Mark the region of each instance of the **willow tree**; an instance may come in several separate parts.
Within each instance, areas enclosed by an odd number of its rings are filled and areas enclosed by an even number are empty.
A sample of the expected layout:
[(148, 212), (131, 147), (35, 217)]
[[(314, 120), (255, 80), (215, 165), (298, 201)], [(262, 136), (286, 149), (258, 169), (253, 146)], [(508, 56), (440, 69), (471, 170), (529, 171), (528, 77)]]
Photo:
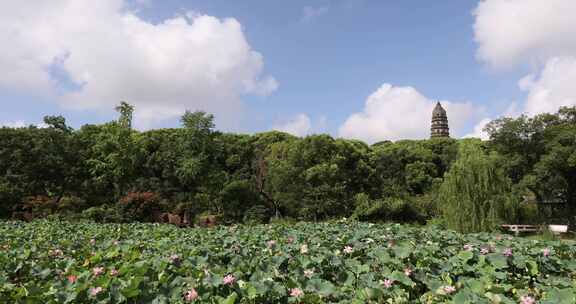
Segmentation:
[(446, 175), (440, 189), (439, 201), (445, 222), (449, 228), (467, 233), (493, 230), (500, 223), (513, 217), (517, 206), (517, 201), (512, 194), (511, 183), (499, 164), (497, 155), (485, 153), (479, 141), (467, 140), (460, 143), (458, 157)]

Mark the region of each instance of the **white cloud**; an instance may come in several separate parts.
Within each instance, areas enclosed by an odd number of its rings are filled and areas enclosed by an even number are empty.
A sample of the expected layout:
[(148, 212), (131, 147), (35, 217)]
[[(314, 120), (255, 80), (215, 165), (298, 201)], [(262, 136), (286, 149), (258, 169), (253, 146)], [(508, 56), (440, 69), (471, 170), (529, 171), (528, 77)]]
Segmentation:
[(2, 122), (0, 122), (0, 127), (16, 128), (20, 128), (28, 126), (27, 125), (24, 121), (20, 120), (16, 120), (18, 121)]
[[(383, 140), (414, 139), (429, 138), (432, 111), (436, 102), (424, 96), (412, 87), (395, 87), (390, 84), (384, 84), (366, 100), (365, 108), (362, 112), (351, 115), (339, 129), (339, 135), (343, 137), (360, 139), (371, 143)], [(481, 111), (469, 103), (456, 103), (448, 101), (440, 101), (448, 114), (449, 123), (451, 130), (451, 136), (455, 137), (468, 121), (474, 118)]]
[(475, 34), (475, 39), (479, 45), (478, 54), (480, 59), (496, 67), (505, 67), (524, 62), (531, 63), (540, 63), (545, 62), (551, 57), (572, 55), (576, 54), (576, 19), (571, 12), (576, 12), (576, 0), (481, 0), (474, 13), (476, 17), (474, 28)]
[(27, 123), (23, 120), (15, 120), (17, 121), (0, 122), (0, 128), (2, 127), (15, 128), (22, 128), (30, 126), (35, 126), (38, 128), (48, 128), (48, 124), (47, 126), (44, 122), (34, 124), (32, 123)]
[(492, 121), (492, 119), (488, 118), (484, 118), (474, 126), (472, 133), (466, 135), (462, 137), (465, 138), (479, 138), (482, 140), (488, 140), (489, 138), (489, 134), (483, 130), (486, 125)]
[(538, 75), (534, 74), (529, 75), (522, 79), (519, 83), (520, 88), (528, 92), (528, 95), (525, 104), (525, 112), (529, 115), (534, 115), (547, 112), (552, 113), (556, 112), (561, 106), (572, 106), (576, 105), (576, 57), (566, 57), (564, 58), (551, 58), (543, 69)]
[(312, 130), (312, 123), (310, 118), (305, 114), (299, 114), (287, 121), (273, 125), (272, 129), (288, 133), (297, 136), (304, 136), (309, 135)]
[(329, 9), (329, 7), (328, 6), (316, 7), (309, 6), (305, 6), (302, 11), (301, 21), (304, 22), (310, 22), (310, 21), (327, 13)]
[(529, 115), (534, 115), (546, 112), (556, 112), (560, 106), (571, 106), (576, 105), (576, 50), (576, 20), (570, 12), (576, 12), (576, 0), (482, 0), (475, 11), (476, 19), (474, 28), (476, 40), (479, 44), (478, 53), (479, 58), (493, 66), (503, 68), (523, 63), (531, 65), (535, 72), (524, 77), (518, 82), (520, 89), (527, 92), (527, 97), (522, 105), (508, 111), (514, 114), (525, 113)]
[[(194, 110), (200, 109), (214, 113), (219, 121), (229, 121), (241, 113), (243, 105), (240, 99), (243, 94), (268, 95), (278, 87), (278, 83), (271, 77), (262, 77), (264, 62), (261, 54), (253, 50), (246, 40), (241, 24), (235, 19), (219, 19), (211, 16), (195, 14), (174, 17), (155, 24), (145, 21), (128, 10), (126, 1), (119, 0), (81, 1), (67, 0), (41, 0), (37, 1), (0, 1), (0, 41), (10, 41), (10, 47), (0, 47), (0, 69), (11, 73), (0, 73), (0, 87), (37, 92), (57, 97), (65, 107), (79, 109), (111, 109), (123, 99), (136, 106), (135, 117), (137, 124), (152, 123), (180, 115), (186, 109)], [(79, 89), (57, 95), (62, 82), (50, 72), (57, 65)]]

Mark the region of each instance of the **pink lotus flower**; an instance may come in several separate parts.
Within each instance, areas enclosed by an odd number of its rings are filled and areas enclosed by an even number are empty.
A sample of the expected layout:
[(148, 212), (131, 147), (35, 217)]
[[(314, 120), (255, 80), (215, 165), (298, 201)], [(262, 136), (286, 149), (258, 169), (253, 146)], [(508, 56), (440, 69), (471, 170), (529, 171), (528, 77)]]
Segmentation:
[(452, 286), (448, 285), (447, 286), (443, 286), (442, 289), (446, 294), (450, 294), (456, 291), (456, 288)]
[(485, 255), (489, 253), (490, 252), (489, 248), (483, 247), (482, 247), (480, 251), (480, 254)]
[(503, 251), (503, 255), (509, 257), (513, 255), (512, 250), (511, 248), (505, 248)]
[(118, 270), (117, 270), (113, 268), (110, 272), (110, 275), (113, 276), (117, 276), (119, 274)]
[(302, 244), (304, 245), (301, 245), (300, 249), (300, 253), (303, 254), (309, 253), (308, 252), (308, 248), (307, 244)]
[(75, 283), (77, 280), (77, 276), (75, 275), (68, 275), (67, 278), (68, 282), (71, 283)]
[(95, 288), (91, 288), (90, 287), (89, 292), (92, 297), (95, 297), (103, 291), (103, 288), (101, 287), (96, 287)]
[(345, 246), (343, 250), (343, 252), (347, 254), (351, 254), (353, 252), (353, 248), (350, 246)]
[(544, 257), (548, 257), (550, 255), (551, 251), (549, 248), (545, 248), (542, 250), (543, 254)]
[(98, 276), (104, 273), (105, 271), (103, 267), (94, 267), (92, 270), (94, 276)]
[(473, 250), (473, 246), (470, 244), (465, 244), (463, 247), (464, 250), (467, 251), (471, 251)]
[(290, 290), (290, 296), (293, 297), (300, 297), (305, 293), (299, 288), (293, 288), (291, 289)]
[(267, 247), (270, 248), (271, 248), (275, 246), (277, 242), (274, 240), (269, 240), (267, 243)]
[(223, 283), (226, 285), (233, 285), (235, 283), (236, 279), (232, 274), (230, 274), (226, 275), (223, 279)]
[(312, 277), (313, 273), (314, 275), (314, 270), (312, 269), (307, 269), (305, 270), (304, 271), (304, 276), (308, 278)]
[(407, 276), (411, 276), (413, 272), (414, 271), (410, 268), (408, 267), (404, 269), (404, 274)]
[(170, 262), (173, 263), (178, 263), (180, 261), (180, 257), (177, 255), (176, 254), (172, 254), (169, 258)]
[(520, 303), (523, 304), (535, 304), (536, 302), (536, 301), (533, 297), (527, 296), (522, 296), (520, 299)]
[(231, 247), (232, 251), (233, 251), (237, 253), (240, 252), (240, 248), (241, 250), (240, 246), (239, 246), (235, 244)]
[(191, 289), (185, 292), (184, 296), (185, 300), (189, 302), (193, 301), (198, 298), (198, 294), (196, 290), (193, 288), (191, 288)]
[(54, 249), (56, 250), (51, 250), (49, 253), (50, 256), (55, 257), (62, 257), (63, 255), (63, 251), (59, 249)]
[(383, 282), (384, 287), (387, 288), (391, 288), (393, 286), (394, 282), (394, 281), (389, 279), (385, 279)]

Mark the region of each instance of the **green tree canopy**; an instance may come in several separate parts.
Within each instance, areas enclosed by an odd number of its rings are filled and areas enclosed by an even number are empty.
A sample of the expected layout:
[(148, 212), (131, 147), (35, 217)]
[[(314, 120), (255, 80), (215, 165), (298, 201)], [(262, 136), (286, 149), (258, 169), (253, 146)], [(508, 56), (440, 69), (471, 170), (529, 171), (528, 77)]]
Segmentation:
[(495, 229), (497, 225), (509, 218), (508, 212), (516, 207), (517, 200), (512, 194), (511, 182), (499, 165), (498, 155), (494, 153), (487, 154), (478, 141), (465, 141), (460, 144), (458, 157), (446, 175), (440, 189), (439, 201), (442, 204), (438, 207), (442, 210), (444, 219), (449, 228), (467, 233), (472, 232), (489, 231)]

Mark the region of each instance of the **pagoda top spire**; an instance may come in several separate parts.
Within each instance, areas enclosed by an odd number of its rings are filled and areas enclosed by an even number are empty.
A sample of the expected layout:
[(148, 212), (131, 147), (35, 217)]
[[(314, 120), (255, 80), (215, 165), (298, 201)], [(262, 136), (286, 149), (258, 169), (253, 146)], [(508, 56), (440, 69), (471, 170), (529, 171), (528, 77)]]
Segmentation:
[(433, 112), (432, 116), (435, 117), (442, 116), (446, 116), (446, 112), (444, 108), (442, 106), (440, 102), (438, 101), (433, 111)]
[(431, 134), (431, 138), (442, 137), (449, 137), (449, 129), (447, 115), (446, 110), (442, 106), (440, 102), (438, 101), (432, 112)]

